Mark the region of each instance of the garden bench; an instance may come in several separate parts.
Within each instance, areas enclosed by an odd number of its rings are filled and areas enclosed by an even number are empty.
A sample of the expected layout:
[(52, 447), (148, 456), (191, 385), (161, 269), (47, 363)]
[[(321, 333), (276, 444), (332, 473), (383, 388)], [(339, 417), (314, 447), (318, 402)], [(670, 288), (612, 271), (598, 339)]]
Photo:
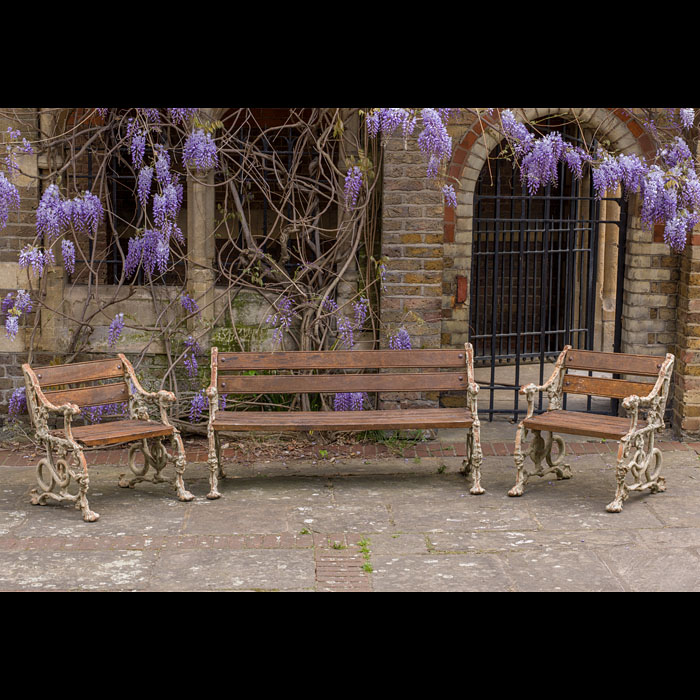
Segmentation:
[[(220, 432), (253, 431), (350, 431), (461, 428), (467, 429), (467, 457), (464, 461), (465, 475), (473, 475), (472, 494), (484, 493), (480, 480), (481, 451), (476, 399), (478, 387), (473, 378), (473, 349), (466, 343), (465, 349), (340, 351), (242, 352), (219, 352), (215, 346), (211, 350), (211, 381), (207, 391), (210, 409), (208, 428), (210, 481), (209, 499), (220, 498), (217, 477), (223, 477), (220, 443)], [(219, 409), (219, 397), (227, 394), (294, 393), (317, 393), (451, 391), (466, 391), (467, 406), (462, 408), (420, 408), (344, 411), (227, 411)], [(250, 370), (275, 370), (275, 374), (239, 374)], [(408, 373), (399, 370), (419, 368), (427, 371)], [(389, 370), (370, 373), (369, 370)]]
[[(194, 496), (185, 489), (183, 478), (186, 461), (184, 447), (178, 430), (169, 422), (166, 407), (175, 402), (175, 395), (169, 391), (147, 392), (142, 388), (129, 361), (122, 353), (114, 358), (85, 362), (32, 368), (28, 363), (22, 366), (26, 388), (27, 407), (37, 439), (46, 454), (37, 464), (37, 488), (31, 491), (31, 504), (45, 505), (48, 501), (73, 502), (82, 512), (83, 519), (89, 522), (96, 521), (100, 516), (90, 509), (87, 497), (89, 479), (85, 451), (127, 443), (135, 443), (129, 448), (128, 465), (135, 476), (131, 480), (120, 475), (119, 486), (130, 487), (141, 481), (173, 483), (180, 501), (190, 501)], [(81, 414), (81, 408), (102, 406), (127, 402), (130, 419), (79, 426), (72, 425), (74, 416)], [(169, 463), (174, 463), (176, 473), (172, 481), (159, 475)], [(50, 429), (49, 420), (51, 416), (64, 416), (63, 429)], [(160, 409), (160, 420), (151, 420), (148, 411), (149, 402)], [(163, 438), (170, 438), (176, 454), (170, 454), (163, 445)], [(72, 479), (77, 482), (77, 495), (67, 492)], [(136, 458), (138, 451), (144, 456), (144, 466), (137, 465)], [(156, 471), (152, 477), (145, 476), (151, 467)]]
[[(660, 474), (663, 454), (654, 444), (655, 433), (664, 430), (664, 414), (674, 360), (672, 353), (663, 357), (577, 350), (567, 345), (558, 357), (551, 377), (541, 387), (531, 383), (520, 388), (520, 393), (527, 396), (527, 414), (517, 427), (514, 456), (517, 473), (516, 485), (509, 491), (509, 496), (521, 496), (529, 476), (542, 476), (553, 471), (559, 479), (571, 477), (570, 465), (565, 462), (565, 443), (555, 432), (619, 441), (616, 470), (617, 488), (614, 499), (605, 508), (610, 512), (620, 512), (629, 492), (648, 488), (652, 493), (665, 490), (665, 479)], [(628, 417), (595, 414), (587, 411), (562, 410), (563, 393), (620, 399)], [(573, 374), (569, 370), (584, 371), (620, 375), (656, 377), (655, 383)], [(537, 392), (544, 392), (548, 398), (548, 409), (540, 415), (534, 415), (534, 403)], [(533, 439), (528, 452), (523, 452), (523, 442), (528, 431), (533, 431)], [(528, 455), (537, 469), (529, 473), (523, 466)], [(551, 452), (553, 443), (558, 445), (558, 457), (553, 460)], [(625, 479), (629, 471), (635, 482), (627, 485)], [(549, 433), (546, 439), (542, 437), (541, 432)]]

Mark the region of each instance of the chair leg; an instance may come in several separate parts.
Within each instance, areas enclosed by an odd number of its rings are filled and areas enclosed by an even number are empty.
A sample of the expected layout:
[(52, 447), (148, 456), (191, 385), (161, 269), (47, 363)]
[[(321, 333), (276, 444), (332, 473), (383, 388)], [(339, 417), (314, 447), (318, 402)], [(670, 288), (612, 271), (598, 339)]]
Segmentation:
[(474, 495), (479, 495), (485, 493), (485, 489), (481, 485), (481, 466), (483, 459), (483, 455), (480, 443), (480, 435), (479, 426), (475, 423), (473, 427), (467, 432), (467, 456), (463, 463), (464, 473), (466, 477), (472, 476), (472, 486), (469, 492)]
[[(82, 450), (73, 451), (70, 458), (66, 458), (65, 448), (60, 448), (59, 459), (55, 459), (50, 445), (46, 444), (46, 457), (40, 460), (37, 465), (37, 482), (39, 489), (33, 489), (30, 493), (32, 505), (46, 505), (49, 500), (60, 502), (72, 502), (81, 510), (84, 522), (96, 522), (99, 518), (99, 514), (90, 509), (87, 494), (89, 487), (89, 479), (86, 460)], [(78, 494), (70, 494), (67, 490), (71, 480), (75, 480), (78, 486)], [(75, 462), (76, 469), (71, 468), (71, 461)]]
[[(606, 507), (607, 511), (613, 513), (622, 512), (623, 503), (628, 497), (630, 491), (637, 491), (647, 489), (652, 493), (662, 492), (666, 490), (665, 478), (660, 475), (663, 461), (663, 456), (660, 450), (654, 446), (654, 435), (652, 430), (634, 436), (631, 441), (624, 440), (619, 443), (616, 471), (617, 488), (614, 499)], [(628, 485), (624, 482), (628, 473), (632, 474), (634, 482)], [(634, 453), (630, 460), (629, 455), (633, 449)]]
[[(530, 476), (543, 476), (551, 472), (555, 473), (557, 479), (568, 479), (572, 476), (569, 464), (564, 461), (566, 456), (566, 448), (564, 440), (549, 431), (547, 439), (543, 438), (540, 430), (533, 430), (533, 438), (528, 453), (523, 452), (522, 444), (526, 434), (527, 430), (521, 423), (516, 434), (514, 460), (517, 471), (516, 484), (508, 493), (509, 496), (521, 496), (524, 491), (524, 487)], [(527, 456), (531, 458), (535, 467), (535, 471), (529, 472), (524, 468), (524, 463)], [(552, 457), (551, 452), (554, 442), (558, 447), (559, 453), (556, 461)], [(542, 465), (545, 460), (548, 466)]]
[(208, 442), (209, 446), (208, 457), (208, 464), (210, 472), (209, 478), (210, 482), (210, 491), (206, 497), (211, 500), (220, 498), (222, 494), (218, 490), (218, 474), (224, 476), (221, 466), (221, 457), (219, 440), (214, 430), (211, 427), (208, 432)]
[(184, 502), (188, 502), (194, 500), (194, 495), (185, 488), (183, 475), (186, 467), (186, 455), (182, 439), (178, 431), (174, 431), (171, 440), (172, 445), (177, 454), (171, 458), (174, 463), (175, 471), (174, 485), (176, 487), (178, 499)]

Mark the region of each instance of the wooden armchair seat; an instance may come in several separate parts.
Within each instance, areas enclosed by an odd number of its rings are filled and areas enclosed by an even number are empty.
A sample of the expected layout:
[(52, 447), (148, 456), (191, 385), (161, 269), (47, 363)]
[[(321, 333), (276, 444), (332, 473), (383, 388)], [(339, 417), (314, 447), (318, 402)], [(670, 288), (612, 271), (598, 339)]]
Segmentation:
[[(32, 504), (45, 505), (50, 501), (74, 503), (81, 509), (84, 521), (96, 521), (100, 516), (90, 509), (87, 497), (89, 478), (84, 449), (129, 443), (128, 464), (135, 477), (128, 479), (121, 475), (119, 486), (132, 487), (140, 481), (165, 482), (175, 485), (179, 500), (188, 501), (194, 497), (184, 488), (183, 475), (186, 463), (184, 447), (178, 431), (169, 421), (166, 410), (176, 397), (168, 391), (146, 392), (140, 384), (130, 363), (122, 353), (111, 359), (32, 368), (29, 364), (23, 364), (28, 408), (38, 442), (47, 452), (37, 465), (37, 489), (32, 489)], [(129, 419), (78, 426), (73, 426), (73, 418), (81, 413), (81, 408), (109, 405), (122, 402), (128, 405)], [(159, 474), (168, 464), (175, 464), (174, 479), (165, 479)], [(53, 430), (48, 427), (51, 416), (63, 417), (63, 428)], [(147, 408), (149, 404), (157, 406), (160, 412), (160, 420), (152, 419)], [(161, 442), (167, 436), (175, 449), (171, 454)], [(68, 488), (73, 480), (78, 484), (78, 494), (69, 493)], [(144, 455), (144, 466), (136, 464), (137, 451)], [(155, 476), (146, 476), (150, 468), (155, 469)]]
[[(662, 452), (654, 446), (655, 433), (664, 430), (664, 413), (674, 360), (672, 353), (662, 357), (576, 350), (567, 345), (557, 360), (551, 377), (541, 386), (532, 384), (521, 387), (520, 392), (527, 396), (528, 405), (527, 414), (517, 427), (514, 456), (517, 473), (516, 485), (509, 491), (509, 496), (521, 496), (529, 476), (542, 476), (553, 471), (558, 478), (571, 478), (570, 465), (565, 462), (565, 442), (554, 433), (572, 434), (619, 441), (616, 471), (617, 487), (615, 497), (605, 508), (610, 512), (619, 512), (630, 491), (648, 489), (653, 493), (665, 490), (665, 478), (661, 476)], [(580, 411), (563, 410), (563, 393), (621, 399), (628, 418)], [(534, 401), (539, 392), (544, 392), (549, 400), (547, 410), (540, 415), (534, 415)], [(653, 377), (651, 382), (596, 376), (602, 374)], [(536, 470), (529, 473), (523, 465), (528, 455), (535, 464)], [(533, 438), (528, 450), (523, 451), (523, 443), (528, 431), (532, 431)], [(628, 472), (635, 478), (632, 484), (624, 483)], [(551, 456), (554, 443), (559, 447), (556, 459)]]

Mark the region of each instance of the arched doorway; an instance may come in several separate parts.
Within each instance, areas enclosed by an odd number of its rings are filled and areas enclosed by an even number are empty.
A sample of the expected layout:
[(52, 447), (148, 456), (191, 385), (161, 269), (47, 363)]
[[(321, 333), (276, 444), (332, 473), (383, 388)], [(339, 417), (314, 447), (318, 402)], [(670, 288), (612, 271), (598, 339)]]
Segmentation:
[[(526, 409), (517, 389), (530, 381), (541, 385), (549, 376), (548, 363), (553, 362), (566, 344), (589, 350), (619, 350), (619, 327), (626, 216), (626, 203), (620, 198), (597, 199), (592, 191), (588, 172), (579, 181), (560, 163), (557, 186), (550, 185), (531, 196), (521, 182), (519, 172), (508, 159), (499, 156), (501, 145), (494, 148), (478, 179), (475, 187), (469, 309), (469, 338), (474, 347), (477, 378), (485, 395), (478, 409), (492, 420), (496, 414), (512, 415), (515, 421)], [(604, 337), (602, 291), (600, 286), (602, 255), (615, 255), (616, 271), (606, 266), (606, 275), (615, 277), (607, 317), (615, 320), (609, 340)], [(581, 143), (580, 130), (553, 116), (538, 128), (543, 132), (557, 128), (568, 141)], [(618, 410), (609, 400), (586, 399), (571, 408), (606, 413)], [(575, 404), (580, 397), (568, 396), (569, 404)], [(596, 148), (592, 138), (587, 147)]]

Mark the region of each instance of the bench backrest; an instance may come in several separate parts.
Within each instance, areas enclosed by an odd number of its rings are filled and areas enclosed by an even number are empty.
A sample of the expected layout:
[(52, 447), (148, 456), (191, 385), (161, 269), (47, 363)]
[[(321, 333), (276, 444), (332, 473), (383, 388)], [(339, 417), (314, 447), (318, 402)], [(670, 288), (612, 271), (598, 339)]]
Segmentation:
[[(212, 377), (217, 376), (218, 394), (349, 392), (393, 392), (466, 390), (473, 375), (470, 353), (466, 350), (438, 349), (418, 350), (327, 351), (309, 352), (301, 351), (279, 352), (218, 352), (217, 348), (212, 348)], [(340, 370), (323, 374), (240, 375), (236, 373), (248, 370)], [(367, 373), (346, 373), (341, 370), (392, 370)], [(419, 373), (399, 371), (414, 368), (425, 370)], [(454, 371), (429, 371), (443, 369)]]
[[(125, 379), (125, 370), (123, 362), (118, 358), (31, 368), (37, 378), (43, 394), (53, 405), (61, 405), (69, 402), (84, 407), (126, 402), (129, 398), (129, 388)], [(113, 380), (106, 383), (105, 380)]]
[(563, 380), (563, 393), (592, 395), (620, 399), (633, 395), (646, 396), (654, 386), (655, 381), (647, 382), (572, 374), (568, 370), (586, 370), (601, 373), (608, 373), (624, 375), (645, 376), (658, 378), (666, 357), (590, 351), (574, 349), (567, 349), (563, 366), (567, 370)]

